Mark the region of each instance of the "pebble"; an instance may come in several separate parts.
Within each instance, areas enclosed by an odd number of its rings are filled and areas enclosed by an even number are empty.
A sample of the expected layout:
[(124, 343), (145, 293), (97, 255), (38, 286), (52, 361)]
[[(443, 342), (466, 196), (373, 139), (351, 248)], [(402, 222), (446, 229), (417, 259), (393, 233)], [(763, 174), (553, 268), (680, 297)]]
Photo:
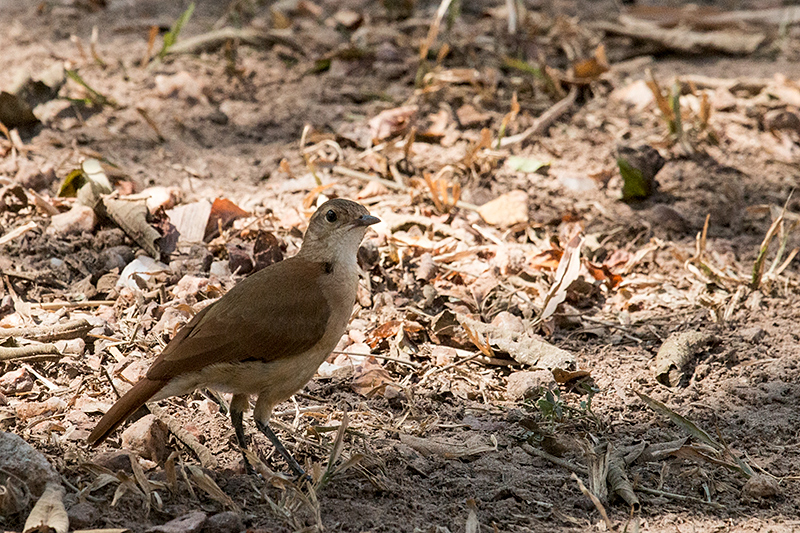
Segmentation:
[(537, 396), (544, 389), (554, 388), (556, 385), (552, 372), (548, 370), (536, 370), (534, 371), (521, 371), (515, 372), (508, 376), (507, 385), (506, 396), (508, 400), (515, 400), (531, 398)]
[(166, 458), (168, 431), (166, 425), (152, 414), (148, 414), (135, 422), (124, 431), (122, 435), (122, 447), (135, 452), (142, 457), (153, 461), (157, 463)]
[(207, 517), (206, 513), (199, 511), (193, 511), (161, 525), (153, 527), (147, 530), (147, 533), (198, 533), (206, 521)]
[(46, 231), (47, 234), (53, 235), (74, 234), (74, 233), (89, 232), (93, 230), (97, 221), (97, 218), (92, 208), (79, 204), (75, 204), (69, 211), (52, 216), (50, 224)]
[(239, 533), (245, 529), (240, 516), (232, 511), (227, 511), (225, 512), (221, 512), (208, 518), (202, 528), (202, 533)]

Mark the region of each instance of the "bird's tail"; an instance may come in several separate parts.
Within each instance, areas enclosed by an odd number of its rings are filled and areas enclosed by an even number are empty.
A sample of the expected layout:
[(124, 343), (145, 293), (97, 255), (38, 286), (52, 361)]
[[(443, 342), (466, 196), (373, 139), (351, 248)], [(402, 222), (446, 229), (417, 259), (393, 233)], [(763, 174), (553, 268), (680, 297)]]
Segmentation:
[(135, 384), (133, 388), (114, 404), (111, 408), (103, 417), (87, 439), (88, 443), (95, 447), (101, 443), (121, 424), (167, 384), (167, 381), (153, 380), (144, 378)]

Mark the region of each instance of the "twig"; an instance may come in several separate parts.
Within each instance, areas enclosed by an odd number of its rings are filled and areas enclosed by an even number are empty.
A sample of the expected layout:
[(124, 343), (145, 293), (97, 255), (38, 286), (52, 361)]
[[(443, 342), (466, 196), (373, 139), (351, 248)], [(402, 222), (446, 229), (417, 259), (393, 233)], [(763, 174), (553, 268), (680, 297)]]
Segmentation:
[(570, 462), (552, 455), (542, 450), (537, 449), (526, 443), (522, 443), (521, 448), (529, 455), (545, 459), (574, 473), (584, 475), (588, 475), (588, 469), (581, 465), (576, 465)]
[(281, 411), (277, 411), (272, 414), (272, 417), (284, 417), (284, 416), (301, 414), (311, 412), (319, 412), (324, 411), (326, 407), (321, 405), (313, 405), (315, 406), (298, 407)]
[(0, 347), (0, 361), (8, 361), (22, 359), (28, 360), (33, 357), (38, 358), (47, 357), (47, 360), (58, 360), (62, 356), (54, 344), (33, 344), (31, 345), (16, 347)]
[(51, 392), (60, 389), (60, 386), (51, 381), (28, 365), (23, 363), (22, 367), (27, 371), (33, 375), (47, 387)]
[(226, 41), (237, 40), (245, 44), (256, 47), (282, 44), (305, 56), (307, 51), (287, 33), (276, 31), (263, 31), (252, 29), (241, 29), (230, 27), (223, 28), (181, 40), (169, 48), (168, 54), (190, 54), (213, 50), (221, 47)]
[[(72, 339), (82, 337), (94, 327), (87, 320), (83, 319), (78, 319), (59, 324), (44, 326), (39, 326), (16, 328), (0, 329), (0, 339), (12, 337), (16, 337), (43, 342), (48, 342), (57, 340)], [(39, 353), (53, 353), (51, 352), (36, 352)]]
[(619, 22), (600, 20), (591, 23), (590, 27), (594, 30), (611, 34), (627, 36), (636, 39), (654, 43), (664, 49), (691, 54), (698, 54), (710, 51), (714, 51), (740, 55), (753, 53), (766, 39), (765, 34), (755, 32), (743, 33), (727, 31), (716, 31), (700, 32), (688, 30), (684, 28), (663, 28), (646, 21), (629, 17), (621, 17)]
[(566, 97), (556, 103), (538, 117), (532, 126), (521, 133), (513, 136), (503, 137), (499, 142), (500, 147), (505, 147), (524, 142), (530, 137), (544, 133), (552, 123), (568, 110), (573, 105), (577, 98), (578, 90), (576, 86), (572, 86)]
[(707, 505), (717, 509), (722, 509), (726, 506), (715, 502), (712, 502), (696, 497), (666, 492), (660, 490), (647, 488), (645, 487), (638, 486), (634, 487), (635, 491), (656, 496), (661, 496), (663, 497), (681, 501), (690, 501)]
[(213, 468), (217, 466), (217, 461), (209, 449), (203, 445), (190, 433), (186, 430), (178, 420), (166, 413), (166, 410), (154, 403), (149, 403), (147, 406), (151, 413), (163, 422), (174, 435), (188, 447), (191, 449), (201, 462), (202, 466), (206, 468)]
[(588, 316), (577, 314), (567, 314), (565, 313), (560, 316), (578, 316), (580, 319), (595, 323), (610, 328), (619, 330), (622, 336), (638, 343), (642, 343), (643, 340), (628, 333), (627, 334), (628, 329), (626, 326)]
[(0, 245), (4, 245), (23, 235), (27, 232), (37, 227), (36, 222), (31, 221), (19, 227), (12, 230), (0, 237)]
[(114, 300), (98, 300), (92, 301), (86, 300), (88, 301), (72, 302), (59, 302), (37, 303), (32, 304), (33, 307), (49, 310), (55, 310), (63, 308), (97, 307), (106, 305), (108, 306), (112, 306), (117, 302)]
[(420, 367), (420, 364), (412, 361), (407, 361), (387, 356), (375, 354), (364, 354), (353, 352), (341, 351), (335, 350), (330, 353), (341, 354), (350, 356), (369, 357), (375, 357), (373, 358), (384, 360), (414, 367)]
[(574, 472), (571, 477), (576, 481), (581, 492), (589, 498), (600, 513), (606, 524), (608, 531), (615, 531), (613, 524), (608, 516), (604, 507), (596, 495), (589, 490)]

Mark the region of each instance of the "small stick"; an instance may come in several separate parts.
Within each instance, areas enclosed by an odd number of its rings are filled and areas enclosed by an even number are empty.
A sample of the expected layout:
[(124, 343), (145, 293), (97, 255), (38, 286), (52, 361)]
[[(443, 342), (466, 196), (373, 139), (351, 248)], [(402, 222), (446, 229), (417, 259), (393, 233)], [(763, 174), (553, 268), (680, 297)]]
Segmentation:
[(168, 429), (181, 441), (192, 450), (201, 462), (201, 465), (205, 468), (213, 468), (217, 466), (217, 461), (209, 449), (200, 443), (193, 435), (183, 428), (182, 424), (178, 420), (166, 413), (166, 410), (154, 403), (149, 403), (147, 406), (151, 413), (167, 425)]
[[(48, 342), (57, 340), (72, 339), (83, 336), (94, 327), (85, 319), (79, 319), (53, 325), (0, 329), (0, 339), (11, 337), (16, 337), (43, 342)], [(46, 353), (54, 353), (52, 352), (43, 352)]]
[(589, 490), (574, 472), (571, 477), (576, 481), (581, 492), (589, 498), (600, 513), (606, 524), (608, 531), (616, 531), (604, 507), (598, 497)]
[(725, 508), (725, 506), (721, 504), (704, 500), (696, 497), (666, 492), (660, 490), (637, 486), (633, 488), (635, 491), (656, 496), (661, 496), (663, 497), (681, 501), (690, 501), (707, 505), (719, 509)]
[(22, 367), (26, 370), (33, 375), (47, 387), (51, 392), (60, 389), (61, 387), (37, 372), (31, 367), (27, 364), (23, 364)]
[(341, 354), (350, 356), (369, 357), (375, 357), (373, 358), (384, 360), (414, 367), (420, 367), (420, 364), (412, 361), (407, 361), (392, 357), (375, 354), (364, 354), (352, 352), (334, 350), (330, 353)]
[(47, 357), (47, 360), (58, 360), (62, 356), (54, 344), (34, 344), (20, 347), (0, 347), (0, 361), (9, 361), (22, 359), (26, 359), (34, 357)]
[(585, 467), (580, 465), (576, 465), (546, 452), (535, 448), (524, 442), (521, 447), (525, 452), (532, 456), (543, 458), (574, 473), (584, 475), (588, 475), (588, 469)]
[(97, 300), (95, 301), (69, 302), (53, 302), (33, 304), (31, 305), (35, 307), (47, 310), (55, 310), (63, 308), (97, 307), (106, 305), (108, 306), (112, 306), (117, 302), (114, 300)]
[(576, 86), (572, 86), (567, 96), (557, 102), (536, 119), (533, 125), (521, 133), (513, 136), (505, 137), (500, 140), (500, 147), (506, 147), (523, 142), (532, 136), (544, 133), (550, 125), (569, 109), (573, 105), (577, 98), (578, 92)]

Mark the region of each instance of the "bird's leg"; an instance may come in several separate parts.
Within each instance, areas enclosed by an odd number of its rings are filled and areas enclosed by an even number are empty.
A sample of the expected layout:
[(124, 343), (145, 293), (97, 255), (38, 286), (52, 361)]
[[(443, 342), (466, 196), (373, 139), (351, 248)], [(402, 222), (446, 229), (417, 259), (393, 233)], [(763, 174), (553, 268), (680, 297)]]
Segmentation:
[(247, 443), (243, 425), (243, 415), (248, 406), (248, 395), (244, 394), (237, 394), (232, 397), (229, 410), (232, 424), (234, 429), (238, 444), (242, 450), (242, 454), (246, 470), (248, 474), (255, 474), (254, 470), (243, 450), (247, 449)]
[(269, 439), (276, 449), (283, 457), (296, 477), (300, 479), (310, 479), (301, 466), (291, 454), (283, 445), (277, 436), (269, 426), (269, 425), (256, 419), (256, 427)]
[(268, 424), (272, 413), (273, 401), (268, 392), (262, 392), (258, 397), (254, 407), (254, 419), (256, 426), (270, 441), (278, 452), (285, 460), (293, 473), (298, 479), (303, 480), (311, 481), (311, 479), (305, 472), (298, 462), (286, 449)]

